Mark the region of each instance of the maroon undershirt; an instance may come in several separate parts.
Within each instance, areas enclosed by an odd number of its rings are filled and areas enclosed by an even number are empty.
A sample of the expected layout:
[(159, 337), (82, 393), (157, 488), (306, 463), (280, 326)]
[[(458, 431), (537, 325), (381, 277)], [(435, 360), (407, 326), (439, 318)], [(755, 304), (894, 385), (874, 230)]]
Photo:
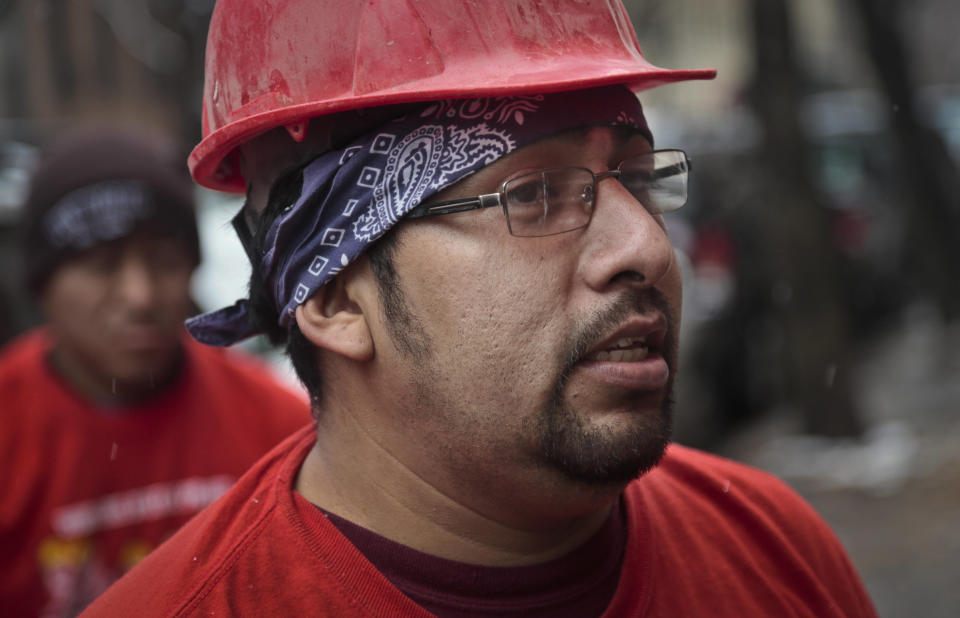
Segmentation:
[(541, 565), (518, 567), (492, 567), (467, 564), (435, 557), (399, 544), (324, 510), (331, 523), (396, 587), (418, 604), (441, 618), (456, 618), (521, 615), (527, 618), (578, 618), (601, 615), (611, 600), (617, 587), (627, 536), (624, 517), (619, 499), (605, 525), (583, 545), (565, 556)]

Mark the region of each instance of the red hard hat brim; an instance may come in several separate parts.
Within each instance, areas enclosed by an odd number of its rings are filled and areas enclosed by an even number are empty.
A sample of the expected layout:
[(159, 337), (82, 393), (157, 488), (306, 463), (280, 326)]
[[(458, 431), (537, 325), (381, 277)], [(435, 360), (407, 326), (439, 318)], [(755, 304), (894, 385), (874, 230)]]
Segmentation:
[[(404, 84), (395, 88), (364, 95), (345, 91), (342, 96), (298, 105), (277, 106), (274, 101), (256, 101), (244, 110), (246, 115), (231, 122), (206, 136), (189, 155), (188, 164), (196, 183), (211, 189), (242, 194), (246, 187), (233, 156), (236, 148), (270, 128), (289, 125), (316, 117), (347, 110), (423, 101), (491, 96), (506, 96), (574, 90), (621, 83), (637, 92), (680, 81), (713, 79), (716, 75), (715, 69), (674, 70), (660, 68), (635, 58), (619, 67), (608, 61), (601, 65), (588, 62), (572, 67), (569, 59), (560, 67), (513, 75), (498, 74), (489, 80), (472, 79), (472, 83), (485, 83), (489, 86), (467, 90), (461, 87), (450, 87), (449, 75), (433, 84), (430, 79)], [(261, 107), (266, 111), (256, 112), (252, 107)]]

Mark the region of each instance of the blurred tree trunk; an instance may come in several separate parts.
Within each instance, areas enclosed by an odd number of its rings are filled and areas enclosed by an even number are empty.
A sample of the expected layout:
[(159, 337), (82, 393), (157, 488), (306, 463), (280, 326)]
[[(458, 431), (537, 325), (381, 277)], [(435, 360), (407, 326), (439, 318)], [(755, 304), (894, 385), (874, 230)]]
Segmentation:
[(960, 318), (960, 286), (956, 279), (956, 270), (960, 263), (960, 178), (942, 139), (933, 128), (922, 124), (914, 97), (904, 40), (899, 24), (903, 6), (901, 0), (853, 0), (853, 6), (861, 17), (867, 50), (873, 61), (882, 89), (890, 103), (892, 125), (899, 152), (897, 157), (906, 182), (908, 221), (906, 240), (906, 271), (920, 288), (936, 300), (944, 318), (951, 321)]
[(764, 142), (754, 170), (759, 176), (759, 197), (751, 214), (761, 232), (758, 244), (759, 262), (750, 267), (762, 269), (759, 279), (770, 285), (770, 314), (782, 336), (779, 348), (785, 398), (800, 409), (807, 432), (831, 436), (857, 436), (863, 431), (852, 393), (850, 369), (852, 352), (846, 307), (843, 297), (836, 250), (830, 239), (828, 214), (815, 183), (809, 159), (811, 155), (800, 122), (800, 109), (803, 93), (802, 71), (795, 58), (787, 0), (752, 0), (750, 6), (755, 42), (756, 65), (751, 100), (763, 128)]

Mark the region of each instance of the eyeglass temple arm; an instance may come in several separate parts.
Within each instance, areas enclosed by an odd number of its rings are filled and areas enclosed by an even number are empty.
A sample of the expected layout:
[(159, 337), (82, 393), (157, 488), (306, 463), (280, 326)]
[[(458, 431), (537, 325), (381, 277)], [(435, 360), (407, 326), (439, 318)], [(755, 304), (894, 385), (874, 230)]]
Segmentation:
[(688, 172), (692, 169), (692, 164), (689, 159), (684, 159), (686, 161), (655, 170), (655, 179), (664, 178)]
[(653, 170), (653, 174), (650, 180), (654, 181), (682, 174), (687, 173), (692, 169), (692, 164), (688, 158), (684, 162)]
[[(653, 181), (689, 172), (692, 167), (690, 160), (686, 159), (683, 163), (679, 163), (653, 170), (649, 180)], [(605, 172), (594, 173), (595, 180), (601, 180), (610, 177), (619, 177), (621, 173), (620, 170), (613, 170)]]
[(448, 214), (476, 209), (492, 207), (501, 205), (500, 194), (496, 193), (493, 194), (486, 194), (471, 198), (464, 198), (417, 206), (406, 215), (409, 218), (418, 218), (430, 216)]

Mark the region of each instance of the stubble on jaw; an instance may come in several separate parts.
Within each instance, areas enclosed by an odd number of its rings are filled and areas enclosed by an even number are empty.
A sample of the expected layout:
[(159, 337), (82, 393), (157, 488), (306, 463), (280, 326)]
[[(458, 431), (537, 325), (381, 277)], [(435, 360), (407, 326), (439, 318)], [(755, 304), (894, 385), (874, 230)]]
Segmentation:
[[(538, 416), (536, 429), (543, 463), (570, 480), (592, 486), (626, 483), (642, 475), (657, 465), (665, 452), (672, 434), (673, 390), (677, 353), (675, 312), (663, 294), (653, 288), (645, 290), (627, 292), (606, 310), (592, 316), (578, 327), (575, 335), (558, 364), (560, 368), (552, 393)], [(656, 310), (666, 315), (668, 327), (660, 352), (666, 359), (670, 374), (658, 415), (637, 414), (627, 427), (588, 426), (584, 417), (567, 399), (566, 390), (570, 376), (586, 352), (601, 337), (631, 315)], [(631, 400), (641, 395), (625, 395), (623, 406), (629, 409)]]
[[(575, 328), (575, 334), (556, 363), (557, 371), (552, 392), (533, 423), (540, 464), (559, 472), (567, 479), (590, 486), (597, 486), (626, 483), (649, 471), (659, 463), (671, 439), (674, 400), (673, 391), (677, 355), (676, 312), (665, 296), (655, 288), (627, 291), (608, 308), (590, 317)], [(660, 351), (668, 363), (669, 376), (659, 415), (637, 414), (628, 427), (588, 427), (582, 414), (566, 399), (566, 387), (571, 374), (588, 349), (601, 337), (631, 315), (658, 311), (667, 317), (667, 332)], [(378, 284), (384, 321), (395, 348), (412, 363), (417, 409), (423, 412), (446, 398), (436, 392), (437, 377), (434, 373), (432, 343), (423, 324), (409, 308), (391, 259), (394, 246), (390, 246), (383, 259), (372, 260)], [(447, 450), (453, 447), (435, 434), (434, 449)], [(630, 394), (621, 404), (627, 409), (631, 408)]]

